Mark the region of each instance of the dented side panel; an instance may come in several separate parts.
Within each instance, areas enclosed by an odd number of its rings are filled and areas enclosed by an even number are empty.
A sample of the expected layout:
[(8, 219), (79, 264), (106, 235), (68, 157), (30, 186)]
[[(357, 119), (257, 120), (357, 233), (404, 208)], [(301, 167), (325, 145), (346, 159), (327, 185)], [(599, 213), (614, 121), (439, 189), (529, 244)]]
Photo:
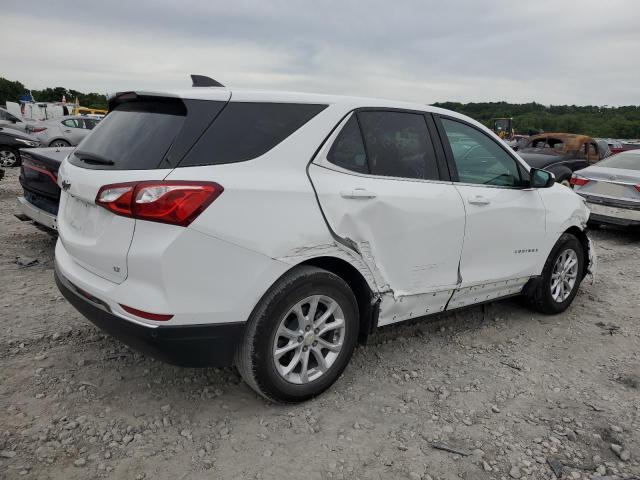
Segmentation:
[[(407, 180), (351, 174), (313, 164), (309, 165), (309, 173), (328, 224), (338, 239), (345, 239), (345, 245), (353, 245), (357, 254), (376, 280), (378, 292), (389, 292), (381, 298), (380, 324), (387, 323), (403, 311), (423, 314), (443, 309), (449, 297), (439, 292), (450, 290), (458, 284), (458, 268), (464, 235), (465, 214), (461, 198), (452, 183)], [(350, 198), (343, 193), (361, 188), (373, 194), (371, 198)], [(414, 308), (407, 308), (409, 298), (416, 303)], [(388, 301), (396, 302), (392, 308)]]
[[(583, 198), (569, 190), (564, 186), (556, 183), (553, 187), (539, 190), (541, 198), (547, 213), (546, 223), (547, 227), (547, 233), (543, 250), (544, 259), (546, 260), (553, 247), (562, 234), (572, 227), (576, 227), (583, 231), (586, 231), (588, 218), (590, 213)], [(595, 270), (595, 265), (596, 261), (593, 257), (588, 271)], [(539, 267), (539, 273), (541, 273), (544, 264), (544, 260)], [(589, 255), (593, 256), (593, 249), (590, 249)]]

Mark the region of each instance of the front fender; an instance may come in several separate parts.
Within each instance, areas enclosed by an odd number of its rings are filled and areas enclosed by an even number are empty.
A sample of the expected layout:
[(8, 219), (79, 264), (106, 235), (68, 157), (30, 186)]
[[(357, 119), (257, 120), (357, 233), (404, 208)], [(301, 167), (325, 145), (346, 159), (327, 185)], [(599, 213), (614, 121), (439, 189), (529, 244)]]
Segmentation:
[[(548, 256), (556, 242), (562, 234), (573, 229), (586, 237), (587, 221), (590, 213), (585, 203), (584, 199), (565, 186), (555, 183), (552, 187), (538, 190), (546, 211), (545, 259)], [(592, 246), (584, 243), (590, 252), (593, 252)]]

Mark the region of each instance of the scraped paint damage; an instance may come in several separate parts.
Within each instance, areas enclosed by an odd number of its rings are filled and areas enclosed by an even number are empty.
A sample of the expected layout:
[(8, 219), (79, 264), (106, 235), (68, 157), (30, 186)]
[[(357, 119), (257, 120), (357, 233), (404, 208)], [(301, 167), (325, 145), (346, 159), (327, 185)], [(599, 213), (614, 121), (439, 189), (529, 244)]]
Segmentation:
[(369, 242), (365, 241), (355, 242), (350, 239), (341, 239), (352, 248), (337, 241), (330, 243), (301, 247), (294, 249), (287, 255), (278, 259), (291, 264), (298, 264), (310, 259), (321, 257), (335, 257), (346, 261), (352, 265), (363, 275), (373, 293), (373, 301), (380, 301), (379, 325), (384, 325), (443, 311), (446, 304), (455, 291), (451, 288), (433, 292), (399, 293), (394, 290), (378, 268)]

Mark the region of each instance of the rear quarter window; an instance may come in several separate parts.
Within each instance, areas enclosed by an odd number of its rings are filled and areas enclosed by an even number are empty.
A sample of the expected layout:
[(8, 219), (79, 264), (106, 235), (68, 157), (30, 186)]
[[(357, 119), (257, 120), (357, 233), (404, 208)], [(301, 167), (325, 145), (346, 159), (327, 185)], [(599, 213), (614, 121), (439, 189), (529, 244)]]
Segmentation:
[(327, 105), (311, 104), (233, 102), (227, 105), (193, 148), (180, 163), (179, 167), (223, 164), (247, 161), (261, 156), (276, 146), (327, 107)]

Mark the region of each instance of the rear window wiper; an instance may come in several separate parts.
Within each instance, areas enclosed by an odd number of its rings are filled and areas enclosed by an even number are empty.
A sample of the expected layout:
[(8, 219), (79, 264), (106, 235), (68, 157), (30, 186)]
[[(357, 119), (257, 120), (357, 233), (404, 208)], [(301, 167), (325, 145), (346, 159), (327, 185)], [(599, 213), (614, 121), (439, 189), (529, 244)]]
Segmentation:
[(73, 154), (77, 157), (82, 161), (86, 163), (92, 164), (103, 165), (114, 165), (115, 162), (104, 157), (91, 152), (81, 151), (76, 150)]

